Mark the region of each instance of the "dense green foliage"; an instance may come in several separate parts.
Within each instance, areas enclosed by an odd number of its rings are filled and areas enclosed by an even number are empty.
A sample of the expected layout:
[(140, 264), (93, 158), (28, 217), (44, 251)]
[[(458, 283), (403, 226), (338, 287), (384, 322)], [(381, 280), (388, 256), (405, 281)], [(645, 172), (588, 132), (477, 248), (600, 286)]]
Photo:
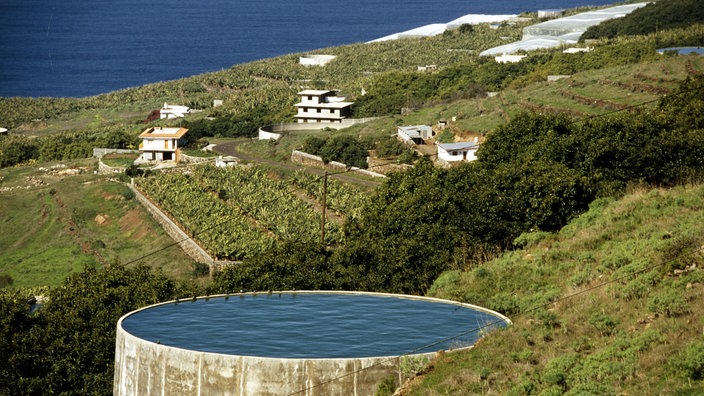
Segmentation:
[(355, 137), (350, 135), (327, 135), (323, 137), (313, 136), (307, 138), (304, 142), (302, 150), (307, 153), (320, 156), (325, 164), (331, 161), (337, 161), (347, 165), (365, 169), (368, 167), (367, 161), (368, 151), (371, 147), (364, 146), (366, 145)]
[[(698, 0), (661, 0), (652, 2), (641, 8), (635, 10), (631, 13), (623, 17), (606, 21), (587, 29), (584, 34), (580, 37), (580, 41), (605, 38), (614, 38), (618, 36), (643, 35), (669, 29), (681, 28), (704, 22), (704, 3)], [(702, 45), (702, 37), (699, 42), (682, 43), (682, 45)]]
[(57, 134), (33, 139), (15, 135), (11, 135), (0, 139), (0, 167), (6, 167), (33, 160), (45, 162), (55, 160), (65, 160), (81, 158), (90, 158), (93, 154), (93, 148), (100, 147), (106, 147), (124, 149), (133, 149), (139, 146), (138, 140), (135, 135), (130, 134), (121, 128), (106, 127), (90, 131)]
[[(137, 185), (193, 237), (197, 239), (212, 256), (222, 259), (236, 260), (261, 254), (271, 249), (280, 241), (311, 242), (319, 239), (321, 222), (320, 215), (306, 202), (295, 195), (285, 182), (270, 179), (261, 168), (217, 168), (210, 166), (198, 166), (188, 174), (176, 172), (163, 172), (144, 178), (137, 179)], [(337, 243), (341, 237), (338, 223), (326, 222), (326, 242)]]
[(402, 108), (417, 108), (421, 107), (430, 100), (445, 100), (465, 98), (474, 98), (485, 94), (484, 89), (476, 83), (472, 83), (474, 67), (464, 66), (459, 66), (441, 70), (436, 73), (396, 72), (389, 73), (375, 77), (367, 89), (367, 93), (355, 102), (354, 113), (356, 117), (366, 117), (400, 113)]
[(46, 303), (34, 313), (29, 313), (28, 296), (22, 293), (0, 292), (0, 393), (10, 395), (78, 394), (82, 395), (111, 393), (113, 377), (115, 338), (115, 325), (120, 317), (129, 311), (151, 304), (191, 294), (191, 289), (176, 284), (171, 280), (145, 266), (128, 269), (118, 266), (114, 266), (101, 270), (88, 269), (69, 277), (61, 287), (51, 290)]

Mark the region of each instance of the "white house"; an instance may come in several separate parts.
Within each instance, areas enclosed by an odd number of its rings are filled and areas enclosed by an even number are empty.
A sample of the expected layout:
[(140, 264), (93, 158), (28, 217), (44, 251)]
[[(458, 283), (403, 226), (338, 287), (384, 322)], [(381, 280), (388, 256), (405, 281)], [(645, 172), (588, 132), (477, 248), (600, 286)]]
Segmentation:
[(298, 123), (340, 123), (351, 114), (351, 108), (352, 102), (346, 102), (344, 97), (340, 97), (336, 96), (336, 92), (331, 90), (305, 90), (298, 93), (301, 101), (295, 105), (297, 108), (297, 113), (295, 117)]
[(476, 153), (479, 146), (478, 142), (472, 142), (437, 143), (438, 153), (438, 161), (446, 165), (452, 162), (467, 161), (471, 161), (476, 160)]
[(160, 111), (160, 119), (168, 119), (179, 118), (183, 117), (191, 112), (190, 108), (186, 106), (174, 105), (169, 105), (168, 103), (164, 103), (164, 104)]
[(185, 128), (150, 127), (143, 131), (139, 136), (142, 140), (139, 149), (142, 154), (140, 160), (147, 161), (174, 161), (179, 162), (180, 158), (180, 151), (179, 147), (183, 142), (183, 137), (189, 130)]
[(423, 144), (425, 140), (434, 136), (435, 134), (431, 126), (425, 125), (416, 125), (412, 126), (397, 126), (397, 135), (398, 139), (405, 143), (414, 144)]

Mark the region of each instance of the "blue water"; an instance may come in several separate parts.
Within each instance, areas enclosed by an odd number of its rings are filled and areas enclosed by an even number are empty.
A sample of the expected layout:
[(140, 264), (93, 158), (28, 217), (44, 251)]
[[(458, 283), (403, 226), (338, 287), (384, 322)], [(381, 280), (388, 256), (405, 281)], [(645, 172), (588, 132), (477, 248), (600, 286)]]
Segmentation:
[(233, 65), (290, 53), (296, 53), (333, 46), (367, 41), (432, 23), (445, 23), (467, 14), (509, 14), (546, 9), (610, 4), (613, 0), (429, 0), (366, 0), (348, 1), (280, 0), (258, 1), (228, 0), (172, 0), (168, 2), (149, 0), (65, 0), (60, 2), (45, 0), (3, 0), (0, 4), (0, 97), (23, 96), (84, 97), (159, 81), (170, 80), (227, 68)]
[(123, 330), (140, 338), (165, 345), (192, 350), (237, 355), (279, 358), (343, 358), (402, 355), (436, 351), (471, 345), (485, 332), (492, 328), (506, 326), (502, 320), (485, 312), (449, 303), (377, 295), (282, 293), (256, 295), (242, 295), (168, 304), (140, 311), (125, 318), (122, 323)]

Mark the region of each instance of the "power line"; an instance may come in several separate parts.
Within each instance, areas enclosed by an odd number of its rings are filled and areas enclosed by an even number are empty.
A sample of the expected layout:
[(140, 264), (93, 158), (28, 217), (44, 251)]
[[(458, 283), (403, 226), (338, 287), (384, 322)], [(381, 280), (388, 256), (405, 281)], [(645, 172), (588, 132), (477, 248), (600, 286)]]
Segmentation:
[[(485, 329), (491, 329), (505, 322), (504, 320), (496, 320), (454, 335), (417, 348), (396, 357), (386, 359), (378, 362), (370, 366), (353, 371), (291, 393), (287, 394), (287, 396), (297, 395), (342, 379), (362, 372), (386, 363), (392, 362), (402, 357), (412, 355), (437, 345), (445, 343), (470, 334), (479, 332)], [(525, 316), (529, 313), (539, 310), (582, 295), (603, 287), (637, 276), (663, 266), (684, 257), (684, 252), (679, 255), (669, 260), (643, 268), (643, 269), (615, 278), (567, 295), (549, 302), (535, 306), (517, 314), (517, 318)], [(698, 248), (692, 250), (689, 254), (695, 253), (703, 248)]]

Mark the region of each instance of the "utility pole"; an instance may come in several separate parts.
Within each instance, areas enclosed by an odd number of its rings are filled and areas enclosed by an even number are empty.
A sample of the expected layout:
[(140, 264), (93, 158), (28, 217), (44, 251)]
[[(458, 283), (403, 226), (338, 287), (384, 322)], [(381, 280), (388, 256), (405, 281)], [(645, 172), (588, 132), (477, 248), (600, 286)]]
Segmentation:
[(326, 210), (326, 206), (327, 184), (327, 180), (328, 174), (326, 169), (324, 172), (323, 182), (322, 205), (322, 209), (321, 232), (321, 244), (325, 245), (325, 232)]

